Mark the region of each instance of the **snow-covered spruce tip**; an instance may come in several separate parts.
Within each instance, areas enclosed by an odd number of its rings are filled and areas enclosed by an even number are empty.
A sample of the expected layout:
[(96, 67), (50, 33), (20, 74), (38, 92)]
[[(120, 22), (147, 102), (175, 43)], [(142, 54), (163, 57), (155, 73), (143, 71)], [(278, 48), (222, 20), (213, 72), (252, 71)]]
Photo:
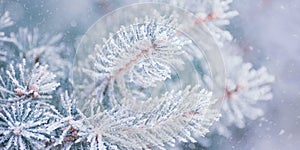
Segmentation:
[(29, 149), (41, 149), (45, 148), (45, 143), (50, 141), (51, 135), (47, 131), (47, 125), (57, 117), (54, 107), (45, 103), (35, 102), (25, 102), (27, 103), (20, 102), (16, 102), (8, 106), (1, 107), (0, 116), (0, 147), (6, 149), (18, 149), (22, 150)]
[(258, 69), (254, 69), (251, 63), (247, 63), (243, 62), (242, 57), (238, 56), (226, 55), (225, 61), (226, 69), (227, 69), (225, 93), (225, 98), (221, 109), (222, 117), (217, 125), (220, 133), (226, 136), (230, 135), (229, 131), (227, 130), (227, 126), (234, 125), (242, 129), (245, 126), (246, 118), (252, 120), (253, 120), (263, 115), (263, 111), (259, 108), (256, 107), (259, 101), (269, 100), (272, 98), (271, 87), (271, 83), (274, 82), (274, 76), (270, 75), (265, 67), (262, 67)]
[(25, 67), (26, 62), (24, 58), (23, 63), (17, 64), (15, 68), (11, 63), (9, 70), (3, 71), (0, 78), (0, 89), (1, 103), (13, 102), (17, 101), (34, 99), (41, 98), (39, 99), (52, 98), (49, 94), (57, 88), (60, 84), (54, 81), (55, 75), (47, 71), (47, 66), (42, 66), (36, 63), (33, 68), (29, 69)]

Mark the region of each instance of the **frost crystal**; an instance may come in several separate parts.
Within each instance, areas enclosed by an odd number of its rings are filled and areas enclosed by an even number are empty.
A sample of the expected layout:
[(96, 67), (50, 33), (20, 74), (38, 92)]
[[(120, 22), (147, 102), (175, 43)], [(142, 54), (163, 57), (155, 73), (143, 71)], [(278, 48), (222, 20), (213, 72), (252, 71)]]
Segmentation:
[[(1, 75), (0, 80), (0, 89), (1, 103), (13, 102), (23, 100), (38, 99), (51, 98), (50, 93), (56, 89), (60, 84), (54, 81), (55, 77), (55, 75), (54, 74), (47, 71), (48, 66), (42, 66), (38, 64), (37, 64), (31, 69), (25, 68), (26, 61), (24, 59), (22, 64), (17, 64), (15, 68), (11, 63), (9, 70), (6, 70), (5, 74)], [(8, 76), (5, 78), (1, 77), (3, 76)]]

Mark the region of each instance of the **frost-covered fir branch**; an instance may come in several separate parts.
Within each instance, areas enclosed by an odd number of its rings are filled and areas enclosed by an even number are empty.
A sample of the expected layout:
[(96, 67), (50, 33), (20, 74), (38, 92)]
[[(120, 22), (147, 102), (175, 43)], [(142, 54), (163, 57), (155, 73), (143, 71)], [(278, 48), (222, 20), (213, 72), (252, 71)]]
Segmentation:
[[(180, 32), (177, 27), (176, 17), (166, 15), (162, 18), (160, 14), (142, 19), (136, 19), (136, 22), (122, 28), (103, 41), (103, 45), (96, 44), (94, 50), (90, 55), (89, 60), (83, 70), (91, 80), (86, 79), (87, 86), (79, 85), (79, 91), (88, 96), (83, 99), (79, 100), (79, 106), (87, 117), (83, 122), (83, 127), (74, 127), (79, 138), (77, 142), (87, 142), (91, 148), (96, 149), (124, 148), (135, 149), (159, 147), (164, 148), (167, 143), (173, 147), (176, 140), (185, 142), (190, 141), (196, 142), (195, 137), (204, 136), (208, 131), (208, 129), (219, 116), (219, 112), (210, 106), (211, 99), (205, 99), (206, 95), (198, 96), (194, 96), (200, 93), (199, 87), (189, 88), (193, 83), (185, 89), (180, 89), (182, 85), (174, 88), (176, 92), (168, 92), (157, 91), (153, 97), (151, 88), (161, 89), (166, 80), (170, 79), (172, 74), (171, 67), (177, 66), (180, 69), (184, 68), (184, 60), (193, 61), (193, 53), (189, 54), (184, 54), (196, 50), (196, 46), (186, 46), (192, 43)], [(185, 48), (190, 48), (190, 51), (185, 51)], [(92, 84), (95, 85), (91, 88), (87, 87)]]
[(95, 69), (99, 72), (102, 77), (113, 81), (124, 72), (128, 72), (128, 82), (133, 82), (138, 85), (145, 87), (151, 86), (155, 86), (154, 82), (163, 81), (170, 77), (170, 70), (169, 63), (176, 62), (177, 56), (183, 54), (182, 46), (190, 42), (186, 39), (176, 36), (177, 32), (171, 25), (175, 22), (171, 19), (162, 18), (154, 19), (148, 19), (147, 17), (144, 23), (134, 24), (126, 28), (124, 27), (115, 34), (110, 36), (110, 38), (104, 41), (105, 44), (102, 48), (98, 45), (95, 46), (96, 58), (96, 62)]
[(4, 33), (0, 35), (0, 42), (3, 43), (1, 52), (6, 54), (6, 59), (11, 59), (15, 61), (20, 60), (26, 58), (27, 62), (31, 64), (39, 63), (43, 65), (49, 65), (51, 71), (55, 71), (58, 76), (66, 78), (67, 74), (65, 73), (70, 70), (71, 66), (71, 62), (70, 58), (67, 58), (66, 55), (72, 55), (73, 51), (71, 47), (66, 45), (62, 41), (62, 37), (63, 37), (61, 33), (55, 35), (51, 35), (48, 33), (42, 33), (36, 28), (32, 29), (20, 27), (17, 32), (12, 32), (9, 34), (4, 34)]
[(222, 117), (219, 124), (217, 124), (217, 128), (221, 134), (229, 137), (230, 133), (227, 129), (227, 126), (234, 125), (242, 129), (245, 125), (246, 119), (253, 120), (263, 115), (263, 111), (255, 105), (260, 101), (270, 100), (272, 98), (271, 87), (271, 83), (274, 82), (274, 76), (270, 75), (265, 67), (262, 67), (258, 69), (253, 68), (252, 63), (245, 63), (240, 56), (230, 55), (226, 55), (225, 62), (227, 74), (226, 77), (225, 98), (221, 110)]
[[(85, 132), (82, 130), (78, 132), (80, 139), (84, 139), (89, 143), (91, 149), (105, 149), (114, 148), (122, 149), (126, 148), (141, 149), (150, 149), (156, 147), (164, 150), (165, 144), (167, 144), (173, 147), (176, 140), (185, 142), (189, 141), (196, 142), (193, 136), (204, 136), (208, 131), (209, 126), (218, 118), (218, 115), (207, 110), (209, 109), (211, 98), (211, 93), (201, 89), (197, 86), (193, 87), (187, 87), (182, 91), (176, 91), (167, 92), (159, 98), (161, 102), (156, 108), (149, 112), (138, 113), (118, 107), (110, 111), (98, 112), (86, 119), (84, 123), (87, 127)], [(206, 116), (214, 116), (210, 119), (204, 118)]]
[(4, 149), (18, 149), (22, 150), (31, 149), (44, 149), (45, 145), (50, 139), (51, 135), (47, 133), (47, 125), (51, 122), (57, 118), (57, 113), (55, 109), (49, 105), (45, 103), (35, 102), (25, 102), (27, 103), (20, 102), (16, 102), (8, 106), (2, 107), (0, 111), (0, 147)]
[(58, 34), (52, 37), (48, 34), (43, 34), (45, 35), (41, 36), (38, 29), (36, 28), (34, 28), (32, 32), (27, 28), (19, 28), (18, 33), (12, 32), (7, 36), (7, 35), (0, 37), (1, 41), (5, 42), (9, 42), (13, 44), (17, 47), (17, 49), (23, 52), (31, 51), (31, 53), (38, 53), (35, 55), (38, 55), (44, 52), (46, 52), (45, 49), (48, 48), (58, 48), (58, 45), (55, 45), (61, 40), (62, 36), (61, 34)]
[[(136, 22), (129, 22), (107, 38), (103, 40), (103, 45), (95, 44), (94, 53), (87, 58), (89, 67), (82, 70), (95, 81), (86, 80), (87, 84), (92, 84), (92, 88), (85, 86), (73, 87), (81, 89), (81, 93), (74, 95), (63, 91), (68, 88), (64, 84), (61, 91), (56, 92), (62, 96), (50, 102), (55, 105), (40, 102), (47, 98), (52, 98), (51, 93), (60, 85), (55, 80), (55, 75), (49, 72), (46, 64), (50, 65), (50, 70), (56, 73), (62, 70), (62, 65), (67, 65), (70, 69), (70, 64), (61, 57), (62, 52), (67, 49), (62, 42), (62, 34), (52, 36), (48, 34), (42, 35), (36, 28), (31, 31), (26, 28), (19, 28), (18, 32), (8, 34), (0, 33), (0, 61), (7, 62), (14, 57), (14, 61), (22, 63), (9, 65), (1, 70), (0, 85), (1, 110), (0, 115), (0, 146), (10, 149), (47, 149), (151, 149), (155, 148), (164, 149), (166, 145), (174, 146), (176, 141), (189, 142), (197, 142), (197, 137), (206, 135), (212, 125), (220, 116), (219, 111), (212, 105), (215, 101), (211, 99), (213, 93), (203, 90), (199, 86), (189, 85), (183, 89), (181, 84), (177, 87), (172, 87), (172, 91), (162, 92), (162, 84), (172, 78), (172, 66), (187, 67), (185, 60), (190, 60), (194, 63), (200, 62), (191, 58), (195, 49), (185, 50), (186, 46), (191, 49), (191, 41), (177, 31), (178, 23), (175, 16), (163, 16), (159, 14), (149, 17), (136, 19)], [(228, 56), (229, 60), (226, 64), (228, 70), (226, 92), (224, 105), (221, 110), (223, 115), (222, 120), (217, 126), (223, 135), (227, 127), (233, 124), (239, 127), (244, 127), (246, 118), (254, 119), (262, 115), (262, 111), (254, 107), (257, 101), (271, 98), (269, 84), (274, 80), (264, 68), (256, 70), (248, 63), (243, 63), (241, 58)], [(206, 26), (220, 47), (232, 40), (232, 36), (224, 27), (237, 12), (230, 10), (229, 6), (232, 0), (171, 1), (167, 0), (165, 2), (190, 10), (190, 5), (196, 6), (192, 11), (197, 18), (192, 27), (202, 24)], [(6, 11), (0, 19), (0, 26), (6, 27), (12, 24)], [(191, 59), (183, 59), (183, 55), (188, 52)], [(26, 68), (25, 62), (20, 58), (25, 58), (30, 65)], [(36, 98), (39, 101), (31, 101)], [(18, 55), (16, 57), (11, 52)], [(76, 105), (78, 101), (82, 103)]]
[[(88, 69), (83, 70), (93, 79), (95, 79), (95, 87), (86, 92), (90, 95), (96, 94), (101, 99), (107, 95), (110, 99), (110, 102), (119, 103), (115, 95), (114, 90), (118, 90), (124, 97), (133, 97), (129, 94), (135, 91), (131, 88), (129, 93), (127, 92), (126, 87), (134, 87), (136, 89), (140, 88), (142, 89), (156, 86), (156, 82), (162, 82), (171, 77), (171, 65), (183, 63), (179, 57), (184, 53), (183, 46), (189, 44), (190, 40), (182, 36), (179, 36), (175, 27), (177, 23), (173, 16), (163, 17), (158, 15), (152, 18), (147, 17), (140, 22), (137, 22), (127, 27), (123, 27), (114, 34), (111, 34), (109, 38), (104, 40), (104, 45), (95, 45), (95, 49), (94, 53), (90, 55), (89, 59), (92, 66)], [(86, 86), (81, 88), (86, 89)]]
[(239, 14), (236, 10), (231, 10), (230, 4), (234, 1), (232, 0), (179, 0), (181, 1), (173, 0), (140, 0), (140, 2), (154, 2), (165, 3), (181, 8), (194, 14), (196, 18), (193, 26), (196, 26), (200, 24), (203, 24), (208, 27), (209, 30), (219, 46), (222, 47), (225, 45), (223, 44), (229, 42), (234, 38), (228, 30), (224, 29), (224, 27), (230, 24), (230, 19), (231, 19)]
[(50, 93), (56, 89), (60, 84), (55, 81), (55, 75), (48, 71), (48, 66), (39, 65), (37, 62), (32, 69), (26, 67), (26, 60), (23, 58), (23, 62), (15, 65), (11, 64), (8, 70), (1, 72), (0, 83), (0, 95), (1, 101), (0, 99), (1, 104), (13, 103), (17, 101), (29, 100), (34, 99), (46, 99), (51, 98)]
[[(155, 99), (160, 99), (161, 103), (153, 110), (151, 112), (137, 113), (135, 111), (127, 110), (122, 107), (116, 107), (112, 110), (101, 112), (102, 111), (95, 112), (89, 118), (80, 113), (80, 110), (75, 110), (74, 99), (70, 97), (67, 92), (61, 97), (63, 109), (62, 114), (59, 119), (48, 127), (48, 131), (53, 133), (54, 130), (59, 129), (60, 131), (52, 146), (57, 146), (61, 145), (61, 148), (68, 149), (83, 145), (87, 146), (91, 149), (107, 149), (111, 148), (116, 149), (131, 148), (135, 149), (157, 147), (164, 149), (165, 143), (173, 146), (176, 140), (186, 142), (188, 141), (197, 142), (193, 137), (204, 136), (208, 131), (208, 129), (216, 119), (218, 119), (219, 114), (209, 108), (211, 100), (211, 93), (204, 90), (202, 90), (197, 86), (192, 88), (188, 87), (182, 91), (174, 91), (165, 93), (162, 97)], [(74, 112), (77, 112), (77, 118), (76, 116)]]
[(59, 147), (65, 149), (70, 149), (73, 145), (79, 145), (74, 142), (79, 139), (77, 134), (84, 126), (83, 127), (83, 122), (86, 117), (81, 113), (81, 111), (76, 108), (76, 104), (75, 99), (72, 94), (70, 95), (66, 90), (65, 93), (60, 96), (61, 107), (60, 108), (60, 114), (58, 119), (53, 123), (49, 125), (47, 129), (50, 134), (51, 132), (54, 137), (55, 137), (49, 148), (54, 147)]

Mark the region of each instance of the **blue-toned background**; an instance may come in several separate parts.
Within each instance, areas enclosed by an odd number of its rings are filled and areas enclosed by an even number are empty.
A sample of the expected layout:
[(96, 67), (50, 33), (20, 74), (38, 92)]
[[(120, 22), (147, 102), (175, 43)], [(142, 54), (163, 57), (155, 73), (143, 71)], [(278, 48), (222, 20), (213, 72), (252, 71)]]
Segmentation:
[[(257, 66), (265, 65), (271, 74), (275, 75), (276, 80), (273, 86), (274, 97), (272, 101), (261, 103), (266, 115), (254, 121), (248, 121), (246, 128), (242, 129), (233, 128), (234, 133), (231, 138), (227, 139), (221, 137), (213, 141), (213, 146), (208, 149), (256, 149), (260, 150), (271, 149), (275, 150), (280, 149), (297, 150), (300, 146), (300, 60), (300, 1), (296, 0), (236, 0), (231, 7), (239, 11), (240, 15), (233, 19), (231, 25), (227, 27), (231, 31), (235, 38), (234, 42), (238, 44), (242, 49), (245, 60), (251, 62)], [(9, 0), (3, 1), (0, 7), (1, 11), (6, 10), (10, 12), (11, 17), (16, 25), (7, 29), (14, 30), (19, 27), (39, 28), (42, 32), (57, 33), (63, 33), (64, 37), (63, 40), (76, 48), (76, 44), (80, 38), (94, 22), (107, 13), (117, 8), (135, 2), (133, 1), (109, 0), (26, 0)]]

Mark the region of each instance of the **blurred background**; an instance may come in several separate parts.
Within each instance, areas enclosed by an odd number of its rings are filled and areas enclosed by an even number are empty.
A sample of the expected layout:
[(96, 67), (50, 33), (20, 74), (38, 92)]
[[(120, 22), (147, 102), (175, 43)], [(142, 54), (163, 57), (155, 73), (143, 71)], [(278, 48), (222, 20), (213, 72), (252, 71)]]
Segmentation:
[[(240, 15), (231, 20), (231, 25), (227, 27), (234, 36), (234, 43), (238, 44), (243, 52), (244, 59), (258, 66), (266, 66), (271, 74), (273, 74), (276, 78), (273, 88), (274, 97), (272, 101), (261, 103), (265, 111), (265, 115), (257, 120), (249, 121), (244, 129), (232, 129), (234, 134), (229, 138), (220, 137), (213, 140), (212, 146), (204, 149), (221, 149), (264, 150), (268, 149), (279, 150), (297, 150), (300, 146), (300, 0), (236, 0), (231, 4), (232, 8), (238, 11)], [(0, 9), (9, 11), (12, 19), (16, 24), (8, 30), (15, 30), (20, 27), (38, 28), (43, 32), (54, 33), (63, 33), (64, 37), (64, 42), (71, 44), (75, 49), (80, 38), (88, 29), (89, 27), (104, 15), (120, 7), (134, 3), (134, 0), (127, 1), (117, 0), (44, 0), (38, 1), (34, 0), (8, 0), (1, 3)], [(200, 149), (197, 145), (184, 147), (184, 149)]]

